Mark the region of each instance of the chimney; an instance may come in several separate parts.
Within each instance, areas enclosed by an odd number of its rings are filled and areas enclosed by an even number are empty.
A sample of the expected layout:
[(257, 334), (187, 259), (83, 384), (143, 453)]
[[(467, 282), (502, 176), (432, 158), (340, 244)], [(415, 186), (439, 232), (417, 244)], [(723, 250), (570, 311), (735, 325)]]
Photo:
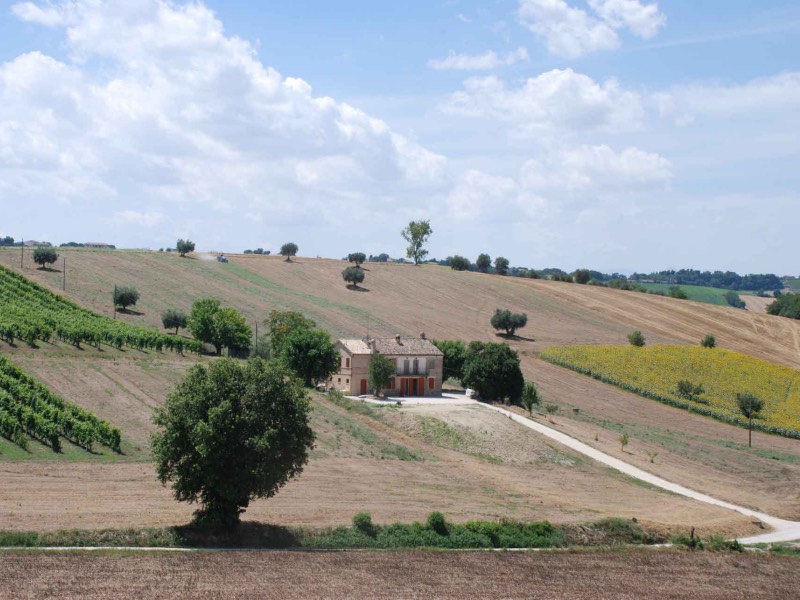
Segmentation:
[(398, 345), (402, 345), (401, 337), (398, 333), (395, 337), (395, 340)]
[(420, 338), (423, 340), (427, 340), (425, 332), (421, 332), (420, 334)]

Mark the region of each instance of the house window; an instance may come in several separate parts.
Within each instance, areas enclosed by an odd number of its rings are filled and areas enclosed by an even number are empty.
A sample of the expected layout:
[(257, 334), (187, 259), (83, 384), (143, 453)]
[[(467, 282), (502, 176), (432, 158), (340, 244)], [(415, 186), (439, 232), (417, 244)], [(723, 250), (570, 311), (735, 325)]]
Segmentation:
[(349, 384), (349, 379), (350, 378), (346, 379), (346, 383)]
[(415, 358), (413, 361), (413, 373), (415, 374), (419, 374), (419, 363), (418, 359)]
[(409, 373), (409, 361), (410, 360), (406, 359), (404, 361), (404, 373), (407, 374)]
[(350, 368), (350, 358), (346, 358), (345, 360), (346, 364), (345, 366), (346, 368)]
[(429, 378), (428, 381), (428, 385), (429, 389), (433, 389), (435, 386), (435, 382), (434, 378)]
[(341, 383), (341, 378), (338, 378), (338, 381), (336, 382)]

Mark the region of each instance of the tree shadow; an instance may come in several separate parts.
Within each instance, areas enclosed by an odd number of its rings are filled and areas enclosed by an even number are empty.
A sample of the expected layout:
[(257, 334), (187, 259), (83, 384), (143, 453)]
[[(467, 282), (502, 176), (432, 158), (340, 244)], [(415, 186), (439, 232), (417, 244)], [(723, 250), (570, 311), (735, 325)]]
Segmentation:
[(60, 273), (63, 271), (62, 270), (50, 267), (40, 267), (36, 270), (53, 273)]
[(118, 313), (123, 314), (134, 316), (143, 316), (146, 314), (145, 313), (131, 309), (123, 308), (117, 311)]
[(301, 544), (299, 539), (292, 531), (285, 527), (255, 522), (242, 522), (238, 526), (232, 527), (189, 524), (172, 528), (179, 544), (189, 547), (208, 548), (296, 548)]
[(535, 338), (531, 337), (527, 337), (514, 334), (509, 334), (501, 332), (496, 332), (495, 335), (504, 339), (516, 341), (534, 342)]
[(346, 285), (347, 289), (358, 292), (368, 292), (371, 291), (367, 288), (361, 286), (355, 285)]

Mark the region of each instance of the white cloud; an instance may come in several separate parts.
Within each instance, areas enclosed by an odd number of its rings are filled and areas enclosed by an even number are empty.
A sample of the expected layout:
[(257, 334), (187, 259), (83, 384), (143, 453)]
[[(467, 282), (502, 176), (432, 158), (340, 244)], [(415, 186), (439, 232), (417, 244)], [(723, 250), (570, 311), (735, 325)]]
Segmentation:
[(606, 145), (583, 145), (571, 148), (565, 148), (549, 153), (544, 160), (529, 160), (522, 166), (520, 178), (523, 188), (543, 195), (554, 194), (558, 195), (590, 192), (594, 194), (608, 192), (621, 193), (634, 192), (648, 187), (665, 185), (672, 178), (672, 167), (670, 161), (659, 155), (631, 147), (618, 152)]
[(457, 219), (464, 220), (469, 220), (477, 218), (486, 212), (497, 211), (499, 203), (504, 203), (514, 199), (518, 193), (516, 182), (510, 178), (493, 176), (474, 169), (470, 169), (463, 173), (447, 198), (448, 214)]
[[(268, 219), (279, 216), (344, 218), (344, 207), (382, 195), (390, 211), (425, 200), (420, 190), (435, 193), (448, 183), (447, 160), (392, 130), (387, 124), (346, 103), (314, 95), (311, 85), (299, 78), (285, 77), (260, 61), (249, 42), (225, 34), (222, 24), (202, 3), (178, 4), (164, 0), (112, 1), (79, 0), (54, 4), (15, 4), (13, 13), (25, 21), (63, 28), (70, 60), (63, 62), (34, 51), (0, 65), (0, 191), (17, 200), (51, 195), (78, 205), (102, 201), (115, 222), (128, 221), (154, 227), (166, 221), (172, 204), (200, 207), (234, 215), (238, 211)], [(158, 210), (140, 214), (125, 208), (143, 197)], [(90, 58), (103, 60), (103, 70), (90, 68)]]
[(456, 18), (460, 21), (464, 23), (472, 23), (472, 19), (471, 19), (467, 17), (462, 13), (457, 13)]
[(589, 0), (589, 5), (595, 14), (591, 15), (586, 10), (571, 5), (565, 0), (520, 0), (518, 12), (518, 17), (521, 23), (533, 32), (544, 38), (549, 51), (553, 54), (567, 58), (576, 58), (593, 51), (614, 49), (620, 45), (619, 30), (628, 29), (635, 35), (645, 38), (652, 38), (666, 22), (666, 18), (659, 10), (657, 4), (643, 4), (638, 0)]
[(625, 131), (638, 129), (645, 114), (640, 94), (625, 90), (613, 79), (600, 84), (584, 74), (576, 73), (570, 69), (562, 70), (556, 69), (527, 80), (519, 89), (509, 89), (504, 82), (496, 77), (471, 78), (464, 82), (464, 89), (451, 95), (442, 108), (446, 112), (475, 117), (500, 119), (509, 122), (516, 133), (526, 136), (554, 133), (565, 134), (571, 131)]
[(161, 223), (165, 217), (162, 213), (157, 211), (147, 212), (140, 212), (127, 209), (116, 213), (115, 214), (115, 220), (122, 223), (132, 225), (151, 228)]
[(488, 70), (515, 64), (520, 61), (526, 61), (530, 59), (527, 51), (524, 47), (520, 47), (516, 50), (508, 53), (504, 56), (500, 56), (495, 52), (490, 50), (480, 55), (472, 55), (458, 54), (451, 50), (447, 57), (440, 59), (432, 59), (427, 62), (428, 67), (437, 70)]

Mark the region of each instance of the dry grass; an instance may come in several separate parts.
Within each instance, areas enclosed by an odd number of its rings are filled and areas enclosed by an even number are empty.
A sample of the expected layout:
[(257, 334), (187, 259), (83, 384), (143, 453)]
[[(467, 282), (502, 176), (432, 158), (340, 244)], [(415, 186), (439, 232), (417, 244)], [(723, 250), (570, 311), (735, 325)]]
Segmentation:
[(54, 597), (69, 599), (148, 598), (183, 599), (225, 598), (230, 599), (261, 598), (515, 598), (617, 600), (669, 599), (726, 600), (733, 598), (766, 599), (795, 597), (800, 581), (797, 558), (762, 555), (695, 553), (672, 551), (625, 551), (621, 552), (492, 553), (476, 552), (358, 552), (336, 553), (254, 552), (195, 553), (189, 555), (14, 553), (0, 553), (0, 599), (20, 599)]
[[(110, 292), (114, 284), (134, 283), (141, 293), (140, 316), (124, 315), (125, 321), (158, 326), (161, 311), (169, 307), (188, 308), (194, 298), (215, 295), (243, 312), (251, 322), (263, 320), (271, 309), (300, 309), (336, 335), (417, 334), (424, 330), (430, 337), (496, 340), (488, 320), (497, 306), (528, 313), (529, 324), (511, 344), (521, 353), (524, 373), (537, 382), (547, 401), (560, 405), (555, 426), (599, 448), (671, 480), (732, 501), (791, 518), (800, 518), (800, 445), (796, 441), (755, 433), (753, 451), (746, 449), (746, 431), (649, 401), (538, 360), (538, 352), (546, 346), (572, 344), (623, 343), (629, 330), (640, 328), (651, 342), (696, 344), (705, 333), (715, 333), (719, 345), (797, 368), (800, 364), (800, 323), (763, 314), (629, 292), (553, 282), (514, 279), (425, 266), (367, 264), (366, 293), (348, 290), (341, 279), (342, 261), (300, 258), (288, 264), (279, 257), (233, 256), (228, 265), (160, 253), (68, 251), (68, 295), (85, 305), (111, 315)], [(640, 488), (596, 467), (557, 465), (526, 445), (531, 441), (481, 438), (458, 451), (397, 423), (360, 423), (381, 438), (437, 458), (420, 462), (383, 460), (346, 428), (320, 417), (321, 442), (307, 472), (273, 500), (252, 506), (247, 517), (273, 522), (321, 524), (345, 522), (358, 510), (369, 509), (381, 520), (422, 518), (434, 506), (457, 519), (512, 516), (572, 521), (614, 514), (669, 524), (716, 523), (716, 528), (739, 528), (743, 523), (727, 513)], [(4, 481), (14, 485), (0, 488), (0, 527), (11, 524), (12, 528), (110, 526), (122, 522), (162, 524), (186, 521), (191, 508), (175, 506), (167, 492), (153, 482), (150, 465), (88, 465), (0, 462)], [(149, 436), (151, 407), (162, 403), (171, 385), (192, 360), (129, 351), (113, 357), (43, 345), (40, 350), (0, 348), (69, 399), (118, 424), (141, 449)], [(57, 290), (61, 274), (34, 270), (30, 264), (24, 274)], [(0, 249), (0, 263), (16, 268), (17, 252)], [(617, 438), (624, 429), (632, 439), (622, 454)], [(447, 423), (456, 428), (469, 425), (455, 416)], [(511, 460), (515, 445), (525, 454)], [(647, 454), (659, 452), (653, 464)], [(91, 504), (78, 499), (96, 497)]]

